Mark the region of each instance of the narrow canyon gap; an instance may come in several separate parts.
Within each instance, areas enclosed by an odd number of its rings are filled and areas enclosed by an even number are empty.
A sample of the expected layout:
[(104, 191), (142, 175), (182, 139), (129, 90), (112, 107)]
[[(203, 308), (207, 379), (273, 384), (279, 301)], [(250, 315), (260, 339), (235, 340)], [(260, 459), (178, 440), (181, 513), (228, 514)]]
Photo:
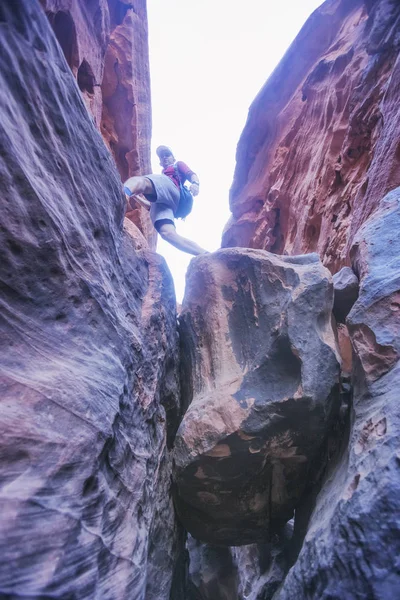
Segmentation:
[(231, 217), (222, 235), (222, 249), (191, 261), (183, 304), (178, 315), (173, 283), (165, 261), (155, 253), (156, 237), (146, 212), (138, 208), (127, 213), (120, 180), (150, 171), (151, 107), (145, 0), (3, 0), (0, 11), (0, 184), (2, 203), (1, 234), (0, 473), (0, 597), (5, 599), (200, 600), (394, 599), (400, 587), (398, 564), (400, 497), (399, 450), (400, 322), (400, 4), (394, 0), (328, 0), (312, 14), (252, 104), (237, 150), (237, 162), (230, 194)]

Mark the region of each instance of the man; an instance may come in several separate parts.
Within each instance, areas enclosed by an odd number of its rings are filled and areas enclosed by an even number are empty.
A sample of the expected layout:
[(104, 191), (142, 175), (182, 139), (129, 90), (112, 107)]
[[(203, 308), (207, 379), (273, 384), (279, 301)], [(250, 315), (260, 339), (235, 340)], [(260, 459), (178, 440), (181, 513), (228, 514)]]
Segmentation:
[[(182, 185), (187, 179), (191, 184), (190, 191), (194, 197), (199, 194), (199, 180), (196, 174), (181, 160), (176, 163), (171, 149), (166, 146), (159, 146), (156, 151), (163, 169), (161, 174), (151, 174), (144, 176), (135, 176), (128, 179), (124, 184), (124, 189), (129, 201), (131, 196), (143, 206), (150, 210), (150, 216), (154, 226), (162, 238), (178, 249), (193, 255), (199, 255), (207, 252), (194, 242), (177, 234), (175, 227), (174, 220), (180, 197), (180, 181)], [(147, 200), (137, 196), (137, 194), (143, 194)]]

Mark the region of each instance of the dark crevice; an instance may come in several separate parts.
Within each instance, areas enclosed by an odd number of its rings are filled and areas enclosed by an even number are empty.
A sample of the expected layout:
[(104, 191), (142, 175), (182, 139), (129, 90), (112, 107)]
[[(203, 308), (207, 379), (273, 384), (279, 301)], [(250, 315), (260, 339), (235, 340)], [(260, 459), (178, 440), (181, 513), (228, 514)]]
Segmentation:
[(78, 86), (83, 93), (85, 92), (91, 95), (94, 94), (95, 79), (94, 78), (93, 72), (89, 64), (86, 60), (83, 60), (78, 70), (77, 77)]
[(72, 71), (78, 67), (78, 56), (75, 24), (70, 14), (63, 11), (59, 11), (55, 13), (48, 12), (46, 13), (55, 35), (60, 45), (68, 64)]

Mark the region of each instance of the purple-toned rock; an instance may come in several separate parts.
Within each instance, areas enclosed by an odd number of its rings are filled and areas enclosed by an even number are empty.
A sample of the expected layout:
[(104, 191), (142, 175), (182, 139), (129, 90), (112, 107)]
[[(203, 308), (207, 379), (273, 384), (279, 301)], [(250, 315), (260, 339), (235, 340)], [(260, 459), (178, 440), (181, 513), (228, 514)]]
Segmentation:
[(35, 0), (2, 1), (0, 8), (0, 179), (2, 203), (0, 237), (2, 253), (0, 264), (1, 297), (0, 408), (0, 598), (143, 600), (169, 600), (177, 555), (182, 545), (170, 497), (171, 444), (179, 418), (178, 354), (174, 289), (163, 259), (145, 249), (140, 234), (135, 239), (122, 230), (125, 202), (115, 164), (91, 118), (43, 10)]
[(239, 584), (237, 568), (232, 553), (232, 549), (228, 547), (218, 546), (203, 543), (189, 536), (187, 544), (190, 562), (189, 565), (189, 578), (188, 597), (191, 600), (239, 600), (238, 589)]
[(279, 257), (262, 250), (227, 249), (192, 260), (187, 277), (187, 290), (180, 316), (183, 353), (183, 386), (185, 403), (192, 401), (177, 434), (174, 455), (175, 462), (176, 506), (186, 528), (196, 538), (216, 545), (244, 545), (269, 539), (271, 531), (290, 518), (319, 459), (318, 453), (329, 429), (332, 415), (337, 405), (338, 361), (331, 321), (333, 290), (330, 274), (322, 265), (317, 255)]
[(398, 563), (400, 551), (400, 467), (398, 452), (400, 445), (400, 407), (398, 398), (400, 385), (400, 315), (400, 187), (386, 196), (377, 212), (372, 215), (358, 233), (352, 250), (353, 268), (360, 278), (360, 295), (347, 319), (356, 359), (353, 372), (354, 402), (352, 419), (340, 458), (330, 469), (314, 508), (300, 555), (287, 576), (280, 592), (273, 599), (284, 600), (317, 598), (323, 600), (335, 598), (381, 600), (397, 597), (400, 587), (400, 575)]
[(333, 313), (338, 323), (345, 323), (346, 318), (355, 302), (357, 300), (359, 289), (359, 282), (357, 277), (350, 267), (343, 267), (339, 272), (333, 275), (334, 295)]

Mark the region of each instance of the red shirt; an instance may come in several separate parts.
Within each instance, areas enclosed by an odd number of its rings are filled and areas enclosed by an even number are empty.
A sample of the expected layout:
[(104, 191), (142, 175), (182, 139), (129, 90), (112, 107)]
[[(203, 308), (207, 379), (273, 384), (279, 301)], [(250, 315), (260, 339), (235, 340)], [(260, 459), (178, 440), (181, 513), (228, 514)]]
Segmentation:
[(177, 169), (182, 185), (186, 180), (190, 181), (190, 177), (195, 173), (182, 161), (175, 162), (175, 165), (171, 165), (163, 169), (162, 173), (171, 179), (179, 189), (179, 182), (176, 171)]

